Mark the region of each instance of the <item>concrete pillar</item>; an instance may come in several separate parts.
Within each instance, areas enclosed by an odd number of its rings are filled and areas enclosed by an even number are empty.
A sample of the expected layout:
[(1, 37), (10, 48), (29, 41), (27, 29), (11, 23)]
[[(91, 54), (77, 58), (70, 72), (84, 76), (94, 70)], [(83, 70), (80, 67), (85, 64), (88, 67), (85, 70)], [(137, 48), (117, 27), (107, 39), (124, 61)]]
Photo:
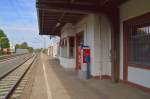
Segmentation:
[(70, 45), (69, 41), (69, 37), (67, 37), (67, 58), (69, 58), (70, 54), (70, 50), (69, 52), (70, 46), (68, 45)]

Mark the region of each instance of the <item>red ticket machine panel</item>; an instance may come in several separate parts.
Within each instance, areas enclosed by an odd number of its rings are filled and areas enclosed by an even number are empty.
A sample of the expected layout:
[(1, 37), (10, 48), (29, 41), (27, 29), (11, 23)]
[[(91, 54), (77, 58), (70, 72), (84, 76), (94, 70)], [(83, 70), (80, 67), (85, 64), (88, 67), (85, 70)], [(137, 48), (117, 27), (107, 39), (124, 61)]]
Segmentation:
[(90, 48), (83, 48), (83, 63), (87, 63), (90, 64)]

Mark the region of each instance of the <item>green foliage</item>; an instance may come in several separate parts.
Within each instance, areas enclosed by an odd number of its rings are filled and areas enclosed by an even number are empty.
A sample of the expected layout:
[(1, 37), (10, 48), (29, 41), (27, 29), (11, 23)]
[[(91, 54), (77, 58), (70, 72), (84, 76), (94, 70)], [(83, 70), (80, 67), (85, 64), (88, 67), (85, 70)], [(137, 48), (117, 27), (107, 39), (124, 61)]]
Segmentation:
[(24, 42), (20, 44), (16, 44), (16, 48), (23, 49), (28, 49), (28, 44), (25, 42)]
[(20, 48), (20, 46), (21, 45), (17, 44), (15, 46), (16, 50), (18, 48)]
[(7, 37), (3, 31), (4, 30), (0, 30), (0, 47), (3, 48), (9, 48), (10, 46), (9, 41)]
[(29, 52), (33, 52), (34, 49), (32, 47), (28, 47)]
[(38, 49), (33, 50), (38, 53), (42, 51), (42, 48), (38, 48)]
[(28, 49), (29, 52), (33, 52), (34, 49), (31, 47), (30, 48), (26, 42), (24, 42), (20, 44), (16, 44), (15, 48), (18, 49)]
[(6, 37), (5, 32), (4, 34), (3, 30), (0, 29), (0, 39), (2, 37)]

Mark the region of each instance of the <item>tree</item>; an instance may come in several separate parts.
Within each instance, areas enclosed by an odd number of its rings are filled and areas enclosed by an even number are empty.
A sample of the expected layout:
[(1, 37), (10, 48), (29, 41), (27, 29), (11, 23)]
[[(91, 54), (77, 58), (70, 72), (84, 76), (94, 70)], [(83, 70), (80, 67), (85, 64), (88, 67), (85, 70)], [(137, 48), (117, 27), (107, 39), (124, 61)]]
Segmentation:
[(34, 49), (33, 48), (28, 46), (27, 42), (24, 42), (20, 44), (16, 44), (15, 48), (18, 49), (28, 49), (29, 52), (33, 52)]
[(28, 48), (28, 44), (25, 42), (24, 42), (19, 46), (23, 49), (27, 49)]
[(9, 48), (10, 46), (9, 41), (7, 37), (3, 31), (3, 30), (0, 29), (0, 42), (1, 48)]
[(0, 29), (0, 43), (1, 53), (4, 47), (5, 48), (9, 48), (10, 46), (9, 41), (7, 37), (3, 31), (3, 30)]
[(1, 46), (1, 48), (9, 48), (10, 46), (8, 38), (0, 38)]
[(34, 49), (32, 47), (28, 47), (29, 52), (33, 52)]
[(28, 48), (28, 44), (25, 42), (24, 42), (20, 44), (16, 44), (16, 48), (23, 49), (27, 49)]
[(0, 39), (2, 37), (6, 37), (5, 32), (4, 34), (3, 30), (0, 29)]
[(15, 48), (20, 48), (20, 46), (21, 45), (17, 44), (16, 43)]

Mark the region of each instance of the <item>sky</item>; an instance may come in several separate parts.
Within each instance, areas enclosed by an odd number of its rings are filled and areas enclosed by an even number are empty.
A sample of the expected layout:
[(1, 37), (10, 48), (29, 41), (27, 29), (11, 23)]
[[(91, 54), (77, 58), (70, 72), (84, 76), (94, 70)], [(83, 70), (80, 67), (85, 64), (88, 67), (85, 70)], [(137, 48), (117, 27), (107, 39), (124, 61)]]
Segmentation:
[(55, 40), (53, 39), (50, 40), (48, 36), (40, 36), (39, 34), (38, 27), (37, 14), (36, 10), (35, 3), (36, 0), (1, 0), (0, 5), (0, 29), (2, 29), (5, 33), (9, 39), (13, 44), (21, 43), (25, 41), (26, 42), (27, 42), (29, 46), (31, 46), (35, 48), (39, 48), (44, 47), (44, 39), (45, 37), (46, 43), (46, 47), (48, 47), (48, 45), (53, 44), (51, 43)]

